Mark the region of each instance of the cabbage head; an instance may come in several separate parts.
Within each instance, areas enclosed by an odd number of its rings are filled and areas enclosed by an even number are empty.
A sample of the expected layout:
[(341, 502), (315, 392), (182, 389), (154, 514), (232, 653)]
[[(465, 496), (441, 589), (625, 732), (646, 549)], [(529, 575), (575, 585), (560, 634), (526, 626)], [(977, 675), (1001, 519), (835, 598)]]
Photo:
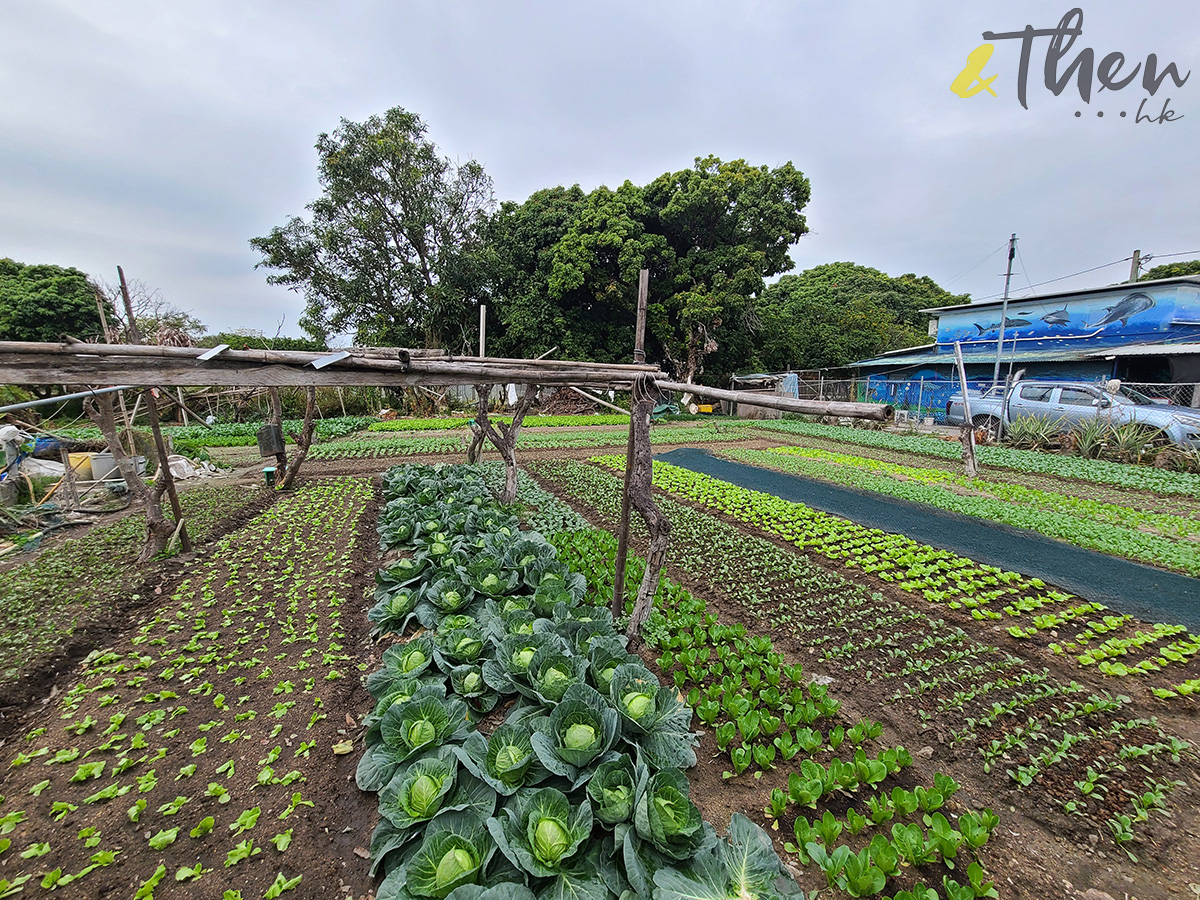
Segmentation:
[(420, 846), (403, 867), (407, 890), (412, 896), (440, 900), (462, 885), (479, 883), (488, 862), (495, 851), (496, 846), (481, 818), (473, 813), (455, 812), (436, 818), (430, 823)]
[(618, 759), (600, 764), (587, 785), (587, 793), (592, 803), (594, 816), (604, 824), (610, 826), (632, 819), (636, 793), (637, 777), (632, 759), (626, 754), (622, 754)]
[(534, 877), (554, 877), (569, 866), (572, 858), (592, 835), (593, 818), (590, 803), (586, 800), (574, 807), (563, 793), (553, 788), (542, 788), (520, 793), (502, 809), (500, 815), (488, 820), (488, 829), (503, 854), (518, 868)]
[(676, 860), (684, 860), (692, 856), (705, 837), (702, 816), (689, 797), (689, 787), (686, 776), (679, 769), (665, 769), (648, 778), (637, 799), (634, 811), (634, 822), (637, 834), (644, 840), (650, 842), (656, 850)]
[(607, 760), (618, 735), (618, 723), (616, 714), (602, 697), (591, 687), (581, 682), (570, 687), (548, 716), (534, 720), (537, 726), (531, 742), (539, 761), (546, 769), (571, 781), (573, 787), (578, 787), (590, 778), (596, 766)]

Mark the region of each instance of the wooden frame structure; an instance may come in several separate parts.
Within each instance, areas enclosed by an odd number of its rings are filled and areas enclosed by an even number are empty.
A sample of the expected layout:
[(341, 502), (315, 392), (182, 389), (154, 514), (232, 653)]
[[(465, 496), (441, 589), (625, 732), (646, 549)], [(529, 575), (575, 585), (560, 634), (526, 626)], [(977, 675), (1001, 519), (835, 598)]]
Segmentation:
[[(278, 387), (295, 386), (310, 389), (305, 431), (311, 435), (312, 390), (318, 386), (417, 386), (525, 384), (531, 392), (544, 385), (631, 390), (632, 404), (613, 606), (616, 615), (624, 611), (624, 578), (630, 510), (635, 508), (646, 523), (651, 539), (645, 574), (639, 587), (628, 630), (629, 638), (637, 642), (665, 562), (670, 523), (653, 502), (650, 415), (660, 391), (685, 391), (695, 395), (800, 413), (886, 420), (892, 408), (876, 404), (803, 400), (671, 382), (657, 365), (645, 365), (643, 345), (647, 276), (644, 271), (639, 284), (638, 324), (633, 364), (607, 364), (577, 361), (452, 356), (442, 351), (399, 348), (344, 348), (325, 353), (273, 350), (233, 350), (223, 345), (212, 349), (132, 344), (91, 344), (68, 338), (60, 343), (0, 342), (0, 383), (85, 385)], [(494, 432), (488, 435), (505, 457), (506, 469), (516, 466), (511, 445), (506, 455)], [(299, 465), (288, 468), (289, 484)]]

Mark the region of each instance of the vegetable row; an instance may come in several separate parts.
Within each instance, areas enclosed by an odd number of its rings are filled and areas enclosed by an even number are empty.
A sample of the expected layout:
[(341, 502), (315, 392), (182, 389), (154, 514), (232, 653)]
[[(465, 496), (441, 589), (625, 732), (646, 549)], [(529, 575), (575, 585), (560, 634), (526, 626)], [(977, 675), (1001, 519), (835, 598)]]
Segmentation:
[(743, 816), (734, 815), (727, 839), (718, 839), (692, 802), (682, 766), (695, 763), (692, 712), (629, 652), (606, 612), (581, 603), (585, 580), (559, 560), (554, 547), (536, 532), (520, 531), (517, 519), (494, 506), (479, 473), (467, 467), (399, 466), (384, 475), (386, 504), (378, 521), (381, 543), (395, 560), (377, 575), (376, 603), (369, 613), (378, 635), (399, 635), (366, 685), (378, 703), (366, 722), (366, 749), (358, 766), (358, 786), (378, 792), (382, 818), (371, 842), (372, 870), (385, 873), (378, 898), (613, 898), (626, 893), (663, 900), (691, 897), (780, 897), (796, 894), (764, 832)]

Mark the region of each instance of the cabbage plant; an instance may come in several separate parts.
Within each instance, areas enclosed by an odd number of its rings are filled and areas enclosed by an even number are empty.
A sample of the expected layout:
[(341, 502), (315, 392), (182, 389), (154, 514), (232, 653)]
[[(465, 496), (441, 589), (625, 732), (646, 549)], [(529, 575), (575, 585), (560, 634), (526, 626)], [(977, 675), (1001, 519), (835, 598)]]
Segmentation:
[(634, 823), (638, 836), (649, 843), (659, 852), (675, 860), (682, 860), (691, 857), (705, 838), (702, 816), (689, 797), (689, 786), (685, 775), (679, 769), (666, 769), (646, 778), (640, 787), (634, 810)]
[(566, 652), (566, 643), (558, 636), (551, 633), (535, 632), (531, 634), (510, 635), (502, 640), (494, 658), (484, 663), (484, 677), (490, 686), (501, 693), (512, 693), (517, 691), (519, 686), (529, 689), (529, 668), (539, 650), (552, 646), (559, 652)]
[(587, 651), (589, 665), (587, 676), (592, 685), (605, 697), (609, 696), (611, 681), (618, 667), (627, 662), (639, 663), (641, 658), (626, 651), (623, 639), (615, 634), (607, 638), (592, 639)]
[(499, 815), (487, 821), (488, 830), (503, 854), (522, 871), (536, 877), (553, 877), (569, 866), (571, 859), (591, 835), (593, 819), (590, 803), (586, 800), (574, 807), (563, 793), (553, 788), (540, 788), (518, 793), (501, 811)]
[(487, 738), (477, 731), (473, 731), (455, 751), (467, 769), (502, 795), (513, 795), (518, 789), (537, 782), (546, 776), (546, 772), (538, 763), (532, 747), (530, 730), (524, 724), (504, 723)]
[(391, 780), (400, 764), (420, 754), (435, 750), (445, 743), (465, 737), (467, 726), (467, 709), (463, 701), (456, 698), (444, 700), (430, 692), (418, 692), (411, 700), (394, 703), (385, 710), (379, 723), (380, 740), (368, 746), (359, 763), (356, 773), (356, 782), (362, 790), (379, 791)]
[(641, 750), (644, 760), (656, 770), (695, 765), (696, 759), (693, 748), (699, 739), (690, 729), (692, 709), (680, 701), (672, 688), (662, 686), (655, 675), (639, 663), (625, 663), (616, 667), (609, 684), (609, 696), (620, 718), (623, 738)]
[(494, 810), (497, 793), (467, 771), (460, 769), (459, 760), (451, 747), (443, 746), (433, 753), (421, 756), (398, 768), (392, 778), (379, 793), (379, 811), (399, 830), (410, 829), (428, 822), (441, 814), (470, 808), (480, 816), (490, 816)]
[(540, 763), (548, 770), (569, 780), (574, 789), (591, 778), (596, 766), (618, 756), (611, 749), (617, 738), (618, 726), (616, 713), (598, 692), (586, 684), (576, 683), (570, 687), (548, 717), (532, 719), (533, 732), (531, 743)]
[(595, 818), (609, 826), (628, 821), (632, 818), (637, 784), (637, 775), (632, 759), (626, 754), (621, 754), (619, 758), (602, 763), (596, 769), (592, 778), (587, 784), (587, 794), (592, 803)]
[(403, 586), (384, 594), (368, 612), (368, 620), (375, 624), (371, 633), (372, 639), (388, 632), (403, 633), (415, 616), (417, 607), (421, 599), (421, 593), (413, 587)]
[(426, 826), (422, 842), (404, 862), (388, 873), (377, 892), (378, 900), (406, 900), (411, 897), (441, 900), (457, 888), (469, 884), (478, 884), (484, 880), (484, 873), (496, 850), (496, 845), (483, 821), (478, 815), (468, 812), (455, 812), (436, 818)]
[(685, 866), (659, 868), (654, 875), (654, 900), (784, 900), (791, 898), (803, 900), (803, 893), (783, 867), (766, 832), (740, 813), (734, 813), (730, 823), (728, 838), (701, 850)]
[(532, 656), (526, 673), (527, 687), (518, 680), (513, 683), (521, 693), (536, 699), (544, 705), (551, 706), (560, 701), (573, 684), (583, 684), (587, 663), (587, 659), (569, 654), (562, 643), (557, 641), (541, 648)]

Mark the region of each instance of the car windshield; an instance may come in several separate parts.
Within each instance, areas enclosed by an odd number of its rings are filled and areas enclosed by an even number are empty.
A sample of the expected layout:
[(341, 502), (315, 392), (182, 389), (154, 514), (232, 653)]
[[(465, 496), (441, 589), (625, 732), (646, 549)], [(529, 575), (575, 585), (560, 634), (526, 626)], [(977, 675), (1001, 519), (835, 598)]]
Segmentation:
[(1144, 406), (1155, 406), (1160, 405), (1145, 395), (1129, 387), (1123, 386), (1119, 388), (1118, 396), (1135, 405)]

